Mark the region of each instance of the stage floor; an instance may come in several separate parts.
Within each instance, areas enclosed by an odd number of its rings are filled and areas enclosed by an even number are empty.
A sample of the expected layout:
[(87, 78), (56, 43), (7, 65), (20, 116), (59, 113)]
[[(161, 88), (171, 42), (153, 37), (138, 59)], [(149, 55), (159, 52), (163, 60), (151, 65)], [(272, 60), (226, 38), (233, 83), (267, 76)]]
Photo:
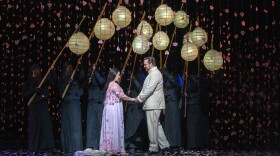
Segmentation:
[[(268, 150), (262, 151), (258, 150), (242, 151), (237, 151), (239, 150), (234, 151), (214, 150), (208, 150), (210, 149), (202, 150), (195, 150), (181, 149), (180, 151), (174, 152), (168, 155), (178, 155), (197, 156), (210, 156), (214, 155), (216, 156), (220, 155), (225, 156), (279, 156), (280, 154), (280, 152), (275, 150), (276, 151), (266, 151)], [(28, 152), (27, 150), (23, 149), (6, 149), (8, 150), (4, 150), (0, 151), (0, 155), (3, 156), (56, 156), (65, 155), (59, 150), (53, 150), (37, 152)], [(138, 156), (147, 155), (146, 153), (142, 151), (138, 151), (138, 152), (134, 154), (130, 154), (128, 155), (134, 156)], [(155, 154), (159, 156), (163, 154)]]

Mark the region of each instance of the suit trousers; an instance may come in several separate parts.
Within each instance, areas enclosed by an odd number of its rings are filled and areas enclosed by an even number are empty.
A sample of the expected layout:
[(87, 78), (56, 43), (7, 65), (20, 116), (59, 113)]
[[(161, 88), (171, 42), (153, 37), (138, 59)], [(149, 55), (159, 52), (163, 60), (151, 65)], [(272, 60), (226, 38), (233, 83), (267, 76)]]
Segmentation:
[(160, 109), (158, 110), (146, 110), (146, 115), (148, 131), (149, 141), (150, 139), (149, 150), (152, 151), (158, 151), (158, 146), (162, 149), (163, 149), (170, 146), (168, 141), (167, 140), (163, 130), (162, 126), (159, 121), (159, 117), (160, 117), (161, 110)]

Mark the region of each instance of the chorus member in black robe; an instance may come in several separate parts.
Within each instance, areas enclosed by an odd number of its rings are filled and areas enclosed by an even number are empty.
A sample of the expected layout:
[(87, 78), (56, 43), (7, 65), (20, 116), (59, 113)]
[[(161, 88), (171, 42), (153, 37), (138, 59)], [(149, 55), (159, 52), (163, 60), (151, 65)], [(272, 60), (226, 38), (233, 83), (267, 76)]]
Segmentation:
[[(82, 123), (81, 116), (80, 97), (83, 93), (82, 85), (85, 75), (84, 71), (81, 65), (79, 65), (79, 66), (72, 81), (71, 80), (71, 75), (73, 71), (73, 68), (71, 64), (65, 62), (64, 67), (63, 74), (58, 85), (58, 88), (61, 95), (62, 95), (68, 83), (70, 83), (70, 86), (63, 100), (62, 105), (62, 110), (61, 133), (61, 137), (62, 151), (67, 154), (70, 153), (70, 154), (83, 149), (82, 136)], [(78, 63), (81, 64), (80, 60)]]
[(182, 146), (181, 124), (180, 110), (179, 106), (180, 98), (180, 93), (181, 89), (178, 77), (175, 73), (171, 73), (166, 70), (165, 68), (161, 70), (163, 76), (164, 84), (164, 91), (165, 101), (166, 107), (164, 117), (164, 128), (166, 136), (171, 148), (177, 148)]
[[(145, 148), (145, 143), (146, 145), (148, 144), (147, 129), (145, 119), (145, 113), (142, 109), (143, 105), (143, 103), (137, 102), (128, 102), (127, 105), (126, 119), (125, 128), (125, 139), (126, 149), (130, 152), (128, 153), (133, 153), (137, 151), (138, 150), (142, 150), (142, 152)], [(131, 90), (129, 94), (131, 97), (136, 97), (140, 92), (142, 88), (143, 83), (142, 76), (144, 76), (140, 69), (135, 76), (132, 77), (131, 88)]]
[(103, 103), (105, 93), (104, 86), (105, 88), (106, 79), (95, 69), (95, 65), (94, 64), (89, 68), (88, 73), (88, 82), (84, 82), (89, 84), (88, 89), (88, 99), (87, 116), (87, 120), (86, 141), (86, 147), (88, 148), (99, 149), (100, 135), (102, 120), (102, 115), (104, 106)]
[(38, 151), (44, 149), (50, 149), (54, 147), (54, 142), (52, 128), (51, 119), (50, 115), (48, 111), (48, 86), (54, 81), (56, 77), (55, 72), (52, 72), (50, 78), (46, 79), (46, 80), (41, 88), (37, 88), (42, 79), (41, 69), (39, 65), (35, 64), (33, 65), (32, 65), (30, 70), (28, 79), (24, 85), (22, 91), (22, 97), (26, 99), (27, 100), (29, 100), (34, 93), (36, 93), (36, 95), (29, 107), (28, 128), (28, 150), (33, 151)]
[(208, 135), (209, 127), (209, 119), (208, 115), (209, 109), (208, 107), (209, 103), (207, 93), (207, 87), (209, 84), (206, 79), (202, 76), (199, 79), (196, 74), (191, 74), (188, 79), (187, 99), (186, 126), (186, 138), (187, 148), (195, 149), (204, 148), (208, 146), (209, 142), (209, 133)]

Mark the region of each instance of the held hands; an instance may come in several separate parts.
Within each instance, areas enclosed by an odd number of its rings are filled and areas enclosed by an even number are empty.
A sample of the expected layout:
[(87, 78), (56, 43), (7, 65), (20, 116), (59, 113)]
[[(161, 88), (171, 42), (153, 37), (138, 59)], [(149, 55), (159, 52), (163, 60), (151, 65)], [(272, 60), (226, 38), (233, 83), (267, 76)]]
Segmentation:
[(137, 98), (132, 98), (132, 100), (130, 101), (135, 102), (139, 102)]

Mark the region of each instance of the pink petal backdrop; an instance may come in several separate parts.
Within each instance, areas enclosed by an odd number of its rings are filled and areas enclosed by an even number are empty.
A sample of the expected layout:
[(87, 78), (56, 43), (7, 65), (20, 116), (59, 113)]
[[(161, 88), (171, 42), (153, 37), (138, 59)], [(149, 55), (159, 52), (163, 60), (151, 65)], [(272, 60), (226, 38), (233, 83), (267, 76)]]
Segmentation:
[[(209, 106), (211, 147), (218, 148), (234, 148), (238, 147), (253, 148), (259, 148), (271, 146), (275, 140), (274, 132), (280, 130), (276, 125), (279, 121), (279, 110), (273, 104), (277, 91), (279, 95), (279, 53), (280, 49), (279, 34), (279, 2), (274, 0), (261, 1), (219, 0), (198, 0), (196, 1), (182, 1), (186, 4), (183, 8), (189, 15), (194, 26), (196, 16), (200, 16), (199, 26), (206, 30), (208, 34), (208, 41), (201, 51), (201, 59), (210, 48), (210, 42), (211, 34), (215, 34), (213, 48), (223, 53), (224, 63), (223, 68), (211, 75), (201, 64), (201, 72), (206, 74), (211, 81), (209, 95), (211, 99)], [(67, 41), (84, 14), (88, 16), (79, 30), (89, 36), (103, 5), (109, 3), (103, 17), (110, 18), (117, 4), (117, 1), (84, 0), (50, 1), (0, 0), (2, 9), (0, 13), (1, 29), (0, 33), (1, 47), (1, 101), (0, 105), (1, 111), (0, 139), (6, 139), (26, 140), (27, 116), (27, 110), (26, 101), (21, 99), (21, 91), (22, 83), (26, 80), (29, 67), (34, 63), (39, 63), (42, 67), (44, 73)], [(114, 66), (121, 68), (124, 62), (131, 44), (134, 32), (144, 11), (148, 12), (145, 18), (155, 28), (154, 12), (161, 1), (143, 0), (139, 1), (133, 0), (125, 0), (123, 4), (131, 11), (133, 19), (128, 27), (118, 30), (112, 38), (107, 41), (98, 68), (106, 75), (109, 68)], [(61, 100), (57, 95), (56, 86), (50, 86), (49, 107), (53, 122), (54, 136), (59, 139), (61, 111), (60, 113)], [(180, 57), (180, 49), (182, 45), (183, 36), (190, 28), (178, 29), (174, 41), (172, 48), (169, 52), (169, 60), (173, 65), (176, 61), (177, 72), (183, 74), (183, 61)], [(97, 57), (97, 52), (101, 46), (97, 38), (92, 38), (89, 53), (83, 56), (84, 68), (88, 67), (89, 60), (94, 62)], [(64, 62), (68, 61), (75, 63), (77, 59), (76, 55), (66, 49), (54, 68), (60, 73)], [(182, 6), (180, 1), (174, 0), (167, 3), (176, 11)], [(166, 27), (162, 27), (163, 31), (167, 32), (170, 38), (174, 28), (174, 23)], [(130, 59), (126, 73), (131, 73), (133, 59)], [(190, 71), (196, 71), (196, 61), (190, 63)], [(159, 52), (155, 49), (155, 57), (159, 61)], [(86, 108), (83, 97), (82, 108), (84, 113)], [(143, 56), (139, 56), (139, 66)], [(145, 56), (151, 55), (151, 49)]]

